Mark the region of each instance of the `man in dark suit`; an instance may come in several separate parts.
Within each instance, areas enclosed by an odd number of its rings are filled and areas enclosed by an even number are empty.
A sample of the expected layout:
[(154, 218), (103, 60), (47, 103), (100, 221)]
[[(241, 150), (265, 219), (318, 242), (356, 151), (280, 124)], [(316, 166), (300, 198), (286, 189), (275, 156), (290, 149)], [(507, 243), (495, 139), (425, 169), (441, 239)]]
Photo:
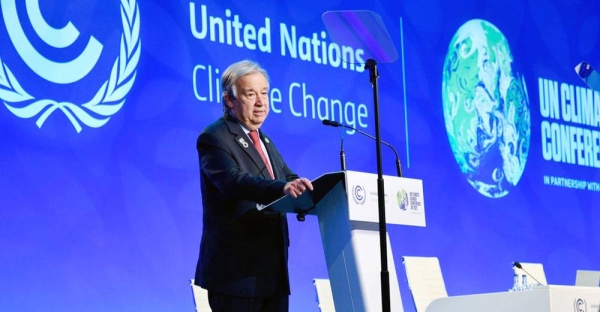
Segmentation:
[(209, 303), (213, 312), (227, 311), (272, 312), (288, 311), (289, 285), (287, 265), (287, 253), (289, 242), (286, 215), (263, 208), (263, 206), (286, 194), (296, 198), (308, 189), (312, 190), (312, 183), (307, 179), (298, 177), (287, 165), (268, 136), (259, 130), (269, 113), (269, 84), (267, 72), (256, 63), (247, 60), (232, 64), (223, 72), (222, 81), (224, 116), (207, 127), (198, 138), (197, 147), (199, 153), (203, 210), (203, 231), (195, 279), (196, 284), (208, 290)]

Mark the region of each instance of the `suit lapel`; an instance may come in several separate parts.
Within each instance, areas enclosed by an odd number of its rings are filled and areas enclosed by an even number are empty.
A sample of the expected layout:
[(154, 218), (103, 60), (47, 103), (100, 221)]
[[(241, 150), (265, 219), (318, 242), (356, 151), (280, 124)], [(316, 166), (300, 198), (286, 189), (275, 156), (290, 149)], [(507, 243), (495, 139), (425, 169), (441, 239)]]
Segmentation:
[[(256, 167), (257, 171), (265, 178), (270, 178), (269, 172), (268, 172), (262, 159), (258, 152), (254, 147), (251, 140), (234, 118), (229, 115), (229, 113), (225, 113), (224, 119), (227, 123), (230, 132), (234, 137), (236, 143), (249, 157), (252, 161)], [(268, 147), (269, 156), (272, 154)], [(262, 131), (261, 136), (262, 138)]]

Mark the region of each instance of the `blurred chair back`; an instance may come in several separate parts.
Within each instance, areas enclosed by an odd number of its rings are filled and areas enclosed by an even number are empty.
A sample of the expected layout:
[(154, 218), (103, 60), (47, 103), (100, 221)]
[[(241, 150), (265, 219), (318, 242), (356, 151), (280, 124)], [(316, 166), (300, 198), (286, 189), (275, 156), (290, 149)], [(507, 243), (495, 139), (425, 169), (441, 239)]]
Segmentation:
[(576, 286), (599, 287), (600, 285), (600, 271), (582, 270), (577, 270), (576, 275), (576, 279), (575, 284)]
[(194, 284), (194, 279), (190, 279), (190, 285), (192, 289), (194, 302), (195, 306), (197, 312), (212, 312), (212, 311), (209, 305), (208, 298), (207, 290), (204, 289)]
[(439, 261), (437, 257), (418, 257), (404, 256), (402, 259), (406, 272), (408, 285), (410, 289), (414, 304), (417, 312), (425, 312), (429, 304), (436, 299), (448, 297)]
[(520, 262), (522, 269), (514, 268), (515, 272), (521, 276), (526, 275), (527, 277), (527, 284), (532, 285), (540, 284), (543, 285), (548, 285), (547, 282), (543, 266), (543, 264), (539, 263), (528, 263)]
[(335, 312), (335, 307), (330, 283), (329, 279), (313, 279), (313, 283), (315, 287), (317, 295), (317, 301), (320, 311), (321, 312)]

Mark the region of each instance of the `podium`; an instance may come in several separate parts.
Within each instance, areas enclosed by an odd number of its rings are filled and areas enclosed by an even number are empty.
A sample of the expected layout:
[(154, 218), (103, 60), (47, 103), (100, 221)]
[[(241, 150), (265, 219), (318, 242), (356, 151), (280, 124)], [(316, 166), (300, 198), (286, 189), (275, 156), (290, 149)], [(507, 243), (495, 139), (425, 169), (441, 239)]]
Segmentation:
[(428, 307), (426, 312), (477, 312), (481, 311), (494, 312), (526, 312), (534, 311), (538, 312), (591, 311), (600, 311), (600, 287), (570, 286), (550, 285), (548, 286), (537, 286), (530, 290), (522, 291), (493, 293), (448, 297), (435, 300)]
[[(303, 194), (295, 199), (289, 196), (285, 196), (265, 207), (277, 211), (302, 215), (316, 215), (318, 219), (330, 282), (336, 311), (352, 312), (381, 311), (382, 301), (381, 295), (379, 245), (377, 175), (353, 171), (327, 173), (312, 181), (315, 190)], [(425, 211), (422, 180), (385, 176), (385, 203), (387, 223), (425, 227)], [(390, 302), (392, 311), (403, 311), (398, 282), (388, 235), (387, 244), (391, 294)]]

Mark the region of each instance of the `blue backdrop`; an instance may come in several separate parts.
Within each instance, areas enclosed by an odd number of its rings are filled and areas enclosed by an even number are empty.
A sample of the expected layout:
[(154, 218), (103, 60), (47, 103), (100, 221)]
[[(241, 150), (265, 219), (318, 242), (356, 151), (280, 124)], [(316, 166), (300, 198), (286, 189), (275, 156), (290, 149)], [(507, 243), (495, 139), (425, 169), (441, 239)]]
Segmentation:
[[(396, 62), (379, 65), (382, 138), (398, 148), (405, 177), (423, 179), (427, 226), (423, 228), (392, 226), (388, 227), (406, 311), (414, 311), (401, 263), (402, 255), (438, 256), (449, 295), (504, 291), (512, 286), (512, 261), (544, 263), (548, 283), (573, 285), (576, 269), (600, 269), (599, 153), (600, 95), (588, 90), (572, 69), (582, 60), (600, 63), (600, 7), (596, 0), (416, 1), (184, 1), (132, 0), (88, 1), (1, 1), (2, 19), (0, 30), (0, 143), (0, 301), (5, 311), (194, 311), (189, 281), (194, 273), (203, 221), (195, 140), (204, 127), (222, 115), (218, 80), (226, 65), (246, 57), (260, 62), (271, 74), (271, 113), (264, 127), (294, 171), (311, 179), (339, 169), (340, 138), (344, 137), (348, 169), (376, 173), (375, 142), (352, 131), (323, 127), (321, 119), (334, 119), (374, 135), (374, 109), (368, 73), (338, 60), (341, 47), (332, 43), (320, 16), (327, 10), (372, 9), (382, 17), (399, 56)], [(310, 216), (302, 224), (289, 215), (291, 232), (290, 266), (292, 290), (290, 311), (318, 311), (311, 279), (328, 277), (316, 218)], [(396, 175), (393, 152), (383, 147), (384, 174)], [(506, 81), (518, 82), (511, 90)]]

